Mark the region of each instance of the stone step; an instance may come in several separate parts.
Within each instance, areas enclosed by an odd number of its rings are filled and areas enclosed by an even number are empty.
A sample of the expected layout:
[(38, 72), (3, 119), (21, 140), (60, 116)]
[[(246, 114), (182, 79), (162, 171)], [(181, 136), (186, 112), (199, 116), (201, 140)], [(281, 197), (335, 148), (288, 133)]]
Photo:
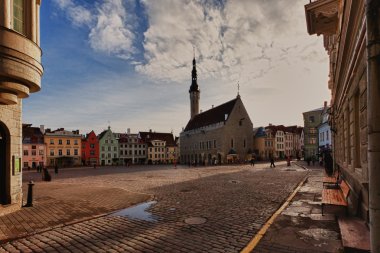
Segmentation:
[(351, 217), (343, 217), (338, 219), (338, 221), (341, 233), (343, 247), (345, 253), (350, 252), (357, 252), (359, 253), (370, 252), (370, 235), (369, 230), (366, 225), (364, 221), (357, 218)]

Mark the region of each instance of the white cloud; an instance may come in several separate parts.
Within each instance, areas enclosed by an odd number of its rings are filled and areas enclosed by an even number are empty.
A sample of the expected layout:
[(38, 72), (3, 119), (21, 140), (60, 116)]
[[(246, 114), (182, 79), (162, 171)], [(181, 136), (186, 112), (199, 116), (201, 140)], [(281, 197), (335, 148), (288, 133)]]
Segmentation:
[(98, 51), (107, 53), (111, 55), (115, 55), (121, 58), (129, 59), (135, 50), (133, 46), (134, 35), (132, 31), (132, 27), (126, 22), (128, 19), (126, 11), (122, 0), (105, 0), (97, 9), (96, 21), (96, 26), (92, 27), (89, 36), (90, 44), (92, 48)]
[(126, 59), (129, 59), (135, 51), (133, 44), (134, 38), (132, 21), (134, 20), (133, 13), (127, 14), (126, 9), (124, 4), (131, 5), (132, 1), (114, 0), (105, 0), (100, 3), (96, 3), (91, 9), (89, 6), (83, 6), (71, 0), (54, 0), (58, 7), (64, 11), (71, 22), (76, 26), (85, 26), (89, 28), (89, 44), (94, 50), (100, 52)]
[(93, 18), (92, 13), (84, 7), (79, 5), (77, 5), (72, 1), (74, 0), (54, 0), (54, 1), (59, 7), (60, 8), (65, 11), (70, 21), (76, 26), (81, 26), (85, 25), (88, 26), (92, 24)]

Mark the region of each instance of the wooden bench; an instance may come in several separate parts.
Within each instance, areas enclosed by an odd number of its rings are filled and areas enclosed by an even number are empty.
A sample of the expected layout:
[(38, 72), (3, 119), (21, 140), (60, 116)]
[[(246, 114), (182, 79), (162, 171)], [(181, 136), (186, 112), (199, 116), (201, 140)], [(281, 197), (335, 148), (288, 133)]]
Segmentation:
[(338, 182), (339, 176), (339, 172), (336, 170), (334, 174), (330, 176), (329, 177), (326, 173), (323, 179), (323, 185), (328, 184), (334, 184)]
[(322, 193), (322, 216), (323, 214), (324, 206), (326, 205), (337, 206), (341, 206), (345, 208), (348, 206), (347, 200), (350, 189), (347, 183), (343, 180), (342, 180), (340, 184), (338, 184), (336, 188), (323, 188)]

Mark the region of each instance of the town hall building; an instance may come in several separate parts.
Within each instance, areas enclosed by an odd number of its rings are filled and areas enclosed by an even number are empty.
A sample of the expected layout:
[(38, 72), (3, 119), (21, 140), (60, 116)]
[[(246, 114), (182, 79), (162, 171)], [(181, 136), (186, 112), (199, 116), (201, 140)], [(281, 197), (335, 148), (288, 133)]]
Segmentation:
[(215, 164), (231, 163), (250, 159), (252, 151), (253, 141), (253, 125), (241, 99), (240, 95), (230, 101), (206, 111), (199, 113), (200, 90), (197, 81), (196, 62), (193, 58), (192, 83), (189, 90), (190, 96), (190, 108), (191, 116), (189, 121), (184, 129), (180, 134), (180, 159), (181, 163), (186, 164), (191, 163), (208, 165)]

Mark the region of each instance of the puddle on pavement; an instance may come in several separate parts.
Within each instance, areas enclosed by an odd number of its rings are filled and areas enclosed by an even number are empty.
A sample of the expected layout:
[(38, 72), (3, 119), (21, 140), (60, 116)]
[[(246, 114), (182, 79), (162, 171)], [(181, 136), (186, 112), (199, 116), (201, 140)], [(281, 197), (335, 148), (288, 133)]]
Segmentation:
[(109, 215), (112, 216), (122, 216), (127, 217), (131, 219), (139, 220), (148, 221), (152, 222), (157, 221), (157, 217), (146, 211), (148, 209), (153, 205), (157, 203), (157, 201), (150, 201), (138, 205), (121, 210), (112, 214)]

